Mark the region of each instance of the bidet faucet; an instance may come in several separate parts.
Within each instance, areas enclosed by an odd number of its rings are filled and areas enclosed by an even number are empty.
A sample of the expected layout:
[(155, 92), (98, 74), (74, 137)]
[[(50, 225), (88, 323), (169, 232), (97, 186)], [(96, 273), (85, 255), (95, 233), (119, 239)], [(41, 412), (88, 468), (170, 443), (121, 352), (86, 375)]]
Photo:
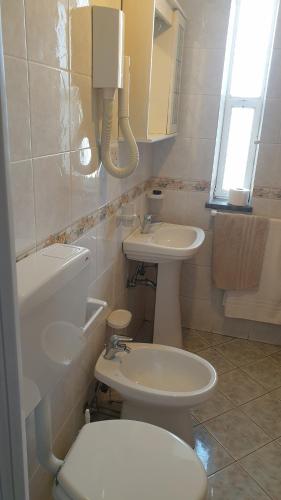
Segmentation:
[(142, 234), (146, 234), (149, 232), (149, 228), (150, 228), (152, 224), (159, 223), (161, 222), (161, 219), (152, 214), (145, 214), (143, 218), (143, 220), (141, 220), (141, 217), (139, 217), (141, 226), (141, 232)]
[(121, 336), (114, 334), (109, 339), (109, 340), (105, 346), (105, 351), (104, 358), (108, 360), (110, 360), (114, 358), (117, 352), (125, 352), (129, 353), (130, 352), (130, 348), (126, 345), (126, 342), (133, 342), (133, 339), (129, 337), (125, 336)]

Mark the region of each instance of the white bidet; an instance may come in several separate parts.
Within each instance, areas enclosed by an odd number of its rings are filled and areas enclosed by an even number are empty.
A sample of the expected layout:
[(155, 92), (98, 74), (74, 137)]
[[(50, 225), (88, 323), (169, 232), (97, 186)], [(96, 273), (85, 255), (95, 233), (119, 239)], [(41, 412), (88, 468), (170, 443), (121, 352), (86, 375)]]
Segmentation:
[(102, 352), (96, 365), (95, 372), (97, 379), (118, 391), (124, 400), (121, 417), (125, 419), (147, 422), (166, 429), (175, 434), (192, 446), (194, 446), (191, 418), (189, 409), (209, 399), (217, 384), (217, 374), (212, 365), (202, 358), (192, 353), (172, 347), (154, 344), (132, 343), (130, 347), (130, 353), (122, 352), (116, 353), (115, 357), (110, 360), (105, 359)]

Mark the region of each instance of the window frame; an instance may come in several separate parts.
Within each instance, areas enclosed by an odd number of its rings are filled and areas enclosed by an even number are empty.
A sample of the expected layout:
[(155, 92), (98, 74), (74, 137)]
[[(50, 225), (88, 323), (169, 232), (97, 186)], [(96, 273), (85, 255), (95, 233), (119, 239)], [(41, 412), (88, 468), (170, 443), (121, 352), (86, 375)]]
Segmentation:
[(269, 45), (264, 75), (263, 88), (260, 97), (255, 98), (251, 97), (236, 97), (231, 95), (230, 91), (233, 72), (236, 39), (238, 31), (239, 17), (242, 0), (232, 0), (231, 10), (227, 38), (227, 43), (225, 57), (222, 89), (220, 107), (220, 115), (216, 141), (216, 151), (214, 163), (214, 168), (215, 176), (213, 190), (213, 199), (228, 199), (228, 191), (223, 190), (223, 183), (228, 142), (232, 111), (235, 108), (243, 108), (254, 109), (254, 114), (248, 158), (244, 181), (244, 188), (252, 190), (260, 140), (268, 82), (273, 51), (274, 39), (275, 32), (280, 0), (276, 0), (275, 10), (272, 27), (272, 37)]

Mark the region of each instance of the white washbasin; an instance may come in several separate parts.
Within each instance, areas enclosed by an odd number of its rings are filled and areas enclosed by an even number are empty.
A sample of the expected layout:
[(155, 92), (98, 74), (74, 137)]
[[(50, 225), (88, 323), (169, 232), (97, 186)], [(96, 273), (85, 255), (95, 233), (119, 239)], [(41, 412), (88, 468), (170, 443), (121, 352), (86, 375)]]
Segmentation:
[(160, 263), (175, 260), (185, 260), (190, 258), (196, 253), (203, 243), (205, 238), (205, 234), (203, 230), (196, 227), (172, 224), (168, 223), (161, 223), (157, 224), (152, 224), (147, 234), (142, 234), (139, 226), (123, 243), (124, 252), (130, 260), (145, 261), (155, 263)]

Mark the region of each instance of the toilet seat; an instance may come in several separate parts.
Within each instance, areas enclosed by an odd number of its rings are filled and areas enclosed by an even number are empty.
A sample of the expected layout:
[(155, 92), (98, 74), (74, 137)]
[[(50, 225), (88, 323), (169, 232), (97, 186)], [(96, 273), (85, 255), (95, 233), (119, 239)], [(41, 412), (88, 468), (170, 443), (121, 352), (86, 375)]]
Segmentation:
[(202, 465), (192, 449), (181, 440), (167, 431), (152, 425), (141, 422), (125, 420), (110, 420), (84, 425), (67, 456), (63, 466), (58, 473), (57, 480), (58, 495), (54, 494), (54, 498), (68, 498), (72, 500), (172, 500), (205, 500), (207, 493), (207, 478)]

